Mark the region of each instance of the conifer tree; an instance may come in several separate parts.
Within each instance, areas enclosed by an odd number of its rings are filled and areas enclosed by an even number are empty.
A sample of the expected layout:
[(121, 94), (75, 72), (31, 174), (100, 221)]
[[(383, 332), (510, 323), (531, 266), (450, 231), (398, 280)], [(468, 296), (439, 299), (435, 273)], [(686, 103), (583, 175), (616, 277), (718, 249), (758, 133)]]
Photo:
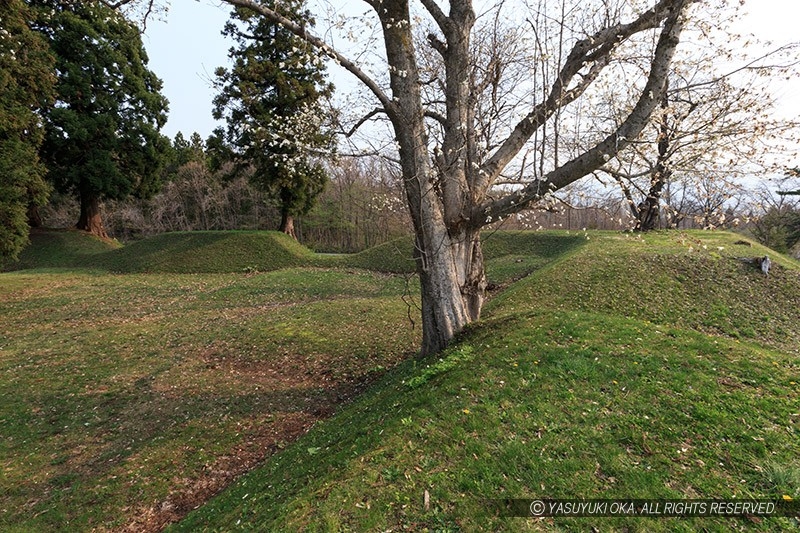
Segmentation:
[[(307, 213), (329, 179), (321, 161), (333, 151), (332, 113), (324, 106), (334, 87), (326, 81), (324, 65), (312, 52), (310, 45), (279, 25), (242, 9), (236, 9), (222, 34), (232, 37), (237, 45), (228, 52), (234, 64), (230, 69), (220, 68), (216, 71), (219, 93), (215, 100), (214, 117), (227, 120), (227, 130), (218, 133), (230, 146), (239, 171), (251, 170), (253, 182), (278, 202), (281, 214), (280, 230), (295, 237), (293, 217)], [(312, 27), (314, 22), (301, 0), (269, 2), (270, 7), (286, 13)]]
[(20, 0), (1, 0), (0, 5), (0, 130), (0, 263), (8, 259), (14, 259), (28, 241), (29, 227), (29, 214), (34, 214), (36, 207), (46, 201), (48, 188), (44, 180), (45, 169), (37, 156), (44, 132), (39, 113), (52, 97), (54, 80), (53, 61), (46, 42), (28, 26), (30, 15), (27, 5)]
[(46, 134), (41, 154), (49, 170), (49, 177), (58, 190), (79, 195), (81, 210), (77, 227), (100, 236), (106, 236), (100, 213), (100, 202), (104, 199), (122, 199), (132, 194), (147, 196), (157, 190), (161, 155), (170, 142), (158, 132), (166, 120), (167, 100), (160, 94), (161, 82), (147, 67), (148, 60), (138, 29), (117, 12), (100, 2), (75, 2), (52, 0), (31, 1), (37, 10), (36, 28), (45, 36), (56, 59), (56, 104), (45, 111)]

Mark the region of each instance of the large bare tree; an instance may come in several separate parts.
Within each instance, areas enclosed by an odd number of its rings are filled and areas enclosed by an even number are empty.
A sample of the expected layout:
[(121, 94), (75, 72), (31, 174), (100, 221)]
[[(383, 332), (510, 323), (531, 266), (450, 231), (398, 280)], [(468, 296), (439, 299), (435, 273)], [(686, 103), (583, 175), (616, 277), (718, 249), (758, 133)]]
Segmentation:
[[(662, 221), (671, 226), (688, 213), (679, 206), (691, 197), (696, 207), (700, 206), (705, 226), (712, 219), (708, 209), (722, 200), (720, 207), (731, 207), (727, 200), (741, 194), (742, 179), (774, 174), (791, 160), (791, 146), (797, 146), (799, 120), (783, 118), (775, 113), (778, 107), (773, 89), (774, 81), (798, 74), (798, 44), (784, 45), (753, 59), (752, 49), (741, 49), (741, 40), (717, 27), (716, 32), (695, 31), (691, 36), (693, 47), (682, 51), (681, 57), (675, 58), (658, 111), (653, 114), (650, 124), (636, 141), (599, 170), (613, 177), (624, 195), (636, 223), (635, 229), (645, 231), (657, 228)], [(620, 121), (625, 102), (620, 102), (618, 91), (608, 87), (602, 112), (595, 112), (594, 120)], [(680, 189), (686, 194), (674, 194)]]
[[(586, 11), (583, 28), (569, 27), (563, 20), (558, 33), (559, 61), (541, 97), (527, 101), (525, 110), (494, 149), (484, 153), (478, 145), (471, 42), (476, 15), (472, 0), (451, 0), (446, 8), (434, 0), (408, 1), (365, 0), (381, 25), (389, 83), (385, 88), (379, 79), (301, 25), (254, 0), (225, 0), (228, 4), (251, 9), (301, 36), (358, 78), (371, 91), (392, 124), (399, 152), (406, 197), (415, 232), (417, 265), (422, 288), (423, 354), (435, 352), (445, 347), (466, 325), (479, 318), (484, 299), (486, 284), (479, 232), (484, 226), (525, 209), (529, 204), (595, 171), (638, 136), (657, 107), (692, 0), (655, 0), (648, 6), (641, 2), (561, 2), (560, 13)], [(532, 138), (558, 113), (581, 98), (609, 65), (623, 53), (627, 42), (640, 36), (657, 41), (635, 105), (614, 130), (605, 133), (595, 144), (517, 187), (499, 187), (495, 185)], [(439, 55), (444, 74), (441, 83), (443, 113), (431, 113), (424, 103), (419, 47), (428, 45)], [(443, 134), (439, 147), (430, 142), (428, 120), (439, 121)], [(433, 21), (427, 43), (415, 41), (415, 27)], [(552, 61), (540, 44), (547, 36), (533, 28), (543, 60)], [(531, 20), (520, 19), (520, 24), (531, 24)]]

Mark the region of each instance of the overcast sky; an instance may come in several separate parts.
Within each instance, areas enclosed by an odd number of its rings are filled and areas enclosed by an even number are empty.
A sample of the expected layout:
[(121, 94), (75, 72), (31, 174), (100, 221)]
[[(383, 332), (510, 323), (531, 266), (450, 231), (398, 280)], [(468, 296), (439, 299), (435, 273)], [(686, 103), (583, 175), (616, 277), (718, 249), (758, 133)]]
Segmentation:
[[(220, 33), (228, 17), (228, 8), (212, 0), (173, 0), (166, 21), (150, 20), (144, 39), (150, 60), (150, 67), (164, 82), (164, 93), (170, 101), (169, 120), (163, 131), (171, 138), (180, 130), (187, 137), (197, 130), (205, 139), (217, 125), (211, 115), (214, 92), (211, 82), (215, 68), (227, 64), (227, 52), (231, 45)], [(800, 39), (798, 28), (800, 21), (800, 0), (746, 0), (746, 17), (742, 19), (740, 31), (748, 31), (763, 39), (769, 39), (780, 45)], [(800, 77), (789, 81), (777, 88), (782, 108), (794, 116), (800, 115)]]

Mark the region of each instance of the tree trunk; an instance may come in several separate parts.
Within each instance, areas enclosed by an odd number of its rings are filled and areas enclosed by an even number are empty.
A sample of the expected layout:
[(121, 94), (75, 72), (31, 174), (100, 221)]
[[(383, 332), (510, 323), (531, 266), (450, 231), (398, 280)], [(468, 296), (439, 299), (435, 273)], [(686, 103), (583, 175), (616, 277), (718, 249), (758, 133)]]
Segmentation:
[(293, 239), (297, 240), (297, 238), (294, 226), (294, 217), (290, 214), (285, 211), (282, 211), (281, 216), (281, 221), (279, 231), (280, 231), (292, 237)]
[(79, 220), (76, 226), (77, 229), (86, 231), (101, 238), (108, 238), (102, 222), (99, 198), (94, 194), (81, 193), (81, 208)]
[(655, 193), (651, 192), (643, 202), (638, 207), (638, 218), (636, 226), (636, 231), (646, 232), (656, 229), (660, 219), (659, 193)]
[(422, 326), (423, 338), (421, 355), (435, 353), (445, 348), (460, 331), (468, 324), (479, 319), (485, 295), (486, 282), (479, 230), (470, 230), (453, 237), (444, 232), (433, 239), (432, 232), (428, 232), (428, 238), (418, 236), (415, 251), (415, 256), (422, 289)]
[(668, 80), (664, 85), (661, 102), (660, 128), (657, 144), (658, 155), (656, 164), (652, 174), (651, 185), (646, 198), (639, 207), (637, 225), (637, 230), (644, 232), (656, 229), (660, 221), (660, 200), (663, 189), (671, 175), (669, 167), (671, 132), (669, 121), (669, 115)]
[[(323, 51), (352, 73), (376, 96), (392, 124), (398, 146), (405, 193), (416, 236), (415, 256), (422, 287), (423, 355), (443, 349), (470, 321), (478, 318), (486, 287), (478, 228), (524, 210), (530, 203), (591, 174), (637, 139), (646, 126), (659, 100), (679, 38), (688, 6), (697, 0), (661, 0), (628, 23), (614, 23), (574, 43), (558, 70), (551, 87), (545, 89), (542, 100), (530, 107), (508, 136), (496, 146), (491, 155), (479, 153), (475, 124), (475, 98), (481, 91), (473, 91), (469, 37), (476, 19), (471, 0), (449, 0), (449, 14), (434, 0), (419, 0), (439, 29), (428, 33), (428, 43), (441, 57), (446, 71), (443, 86), (446, 113), (432, 112), (423, 105), (420, 63), (417, 59), (414, 28), (419, 27), (411, 16), (410, 0), (365, 2), (373, 7), (381, 23), (389, 72), (391, 96), (353, 61), (331, 48), (326, 41), (308, 33), (305, 27), (254, 0), (224, 0), (229, 4), (255, 10)], [(495, 190), (497, 197), (489, 197), (493, 185), (536, 133), (544, 130), (554, 114), (581, 97), (597, 79), (622, 44), (638, 34), (664, 24), (651, 61), (648, 77), (639, 99), (619, 126), (601, 141), (518, 190)], [(435, 149), (429, 142), (426, 116), (439, 122), (445, 135)]]
[(43, 222), (39, 208), (39, 206), (35, 204), (30, 204), (27, 211), (28, 223), (31, 228), (40, 228), (43, 226)]

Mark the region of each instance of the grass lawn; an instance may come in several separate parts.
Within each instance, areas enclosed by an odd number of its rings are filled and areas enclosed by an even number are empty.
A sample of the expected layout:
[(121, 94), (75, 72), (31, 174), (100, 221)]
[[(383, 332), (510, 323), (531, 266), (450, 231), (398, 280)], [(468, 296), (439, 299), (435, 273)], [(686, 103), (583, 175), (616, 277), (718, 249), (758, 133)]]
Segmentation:
[[(492, 291), (485, 316), (444, 353), (422, 361), (411, 357), (420, 340), (417, 283), (409, 273), (410, 241), (399, 241), (353, 256), (316, 256), (270, 234), (211, 234), (163, 236), (134, 250), (89, 244), (80, 253), (63, 251), (64, 236), (41, 243), (52, 250), (26, 250), (17, 269), (40, 264), (49, 270), (18, 270), (0, 277), (0, 531), (159, 530), (172, 521), (174, 531), (609, 531), (784, 530), (800, 525), (796, 518), (706, 519), (503, 519), (489, 500), (508, 498), (733, 498), (800, 499), (800, 274), (796, 262), (775, 256), (769, 279), (739, 258), (765, 254), (764, 248), (734, 245), (739, 236), (722, 233), (666, 233), (634, 238), (615, 233), (496, 233), (484, 236)], [(182, 249), (182, 263), (158, 251)], [(190, 273), (192, 260), (206, 273)], [(229, 262), (218, 257), (231, 249)]]
[(564, 253), (492, 299), (485, 317), (439, 358), (401, 363), (354, 403), (314, 429), (274, 459), (240, 479), (226, 491), (173, 527), (169, 531), (677, 531), (786, 530), (799, 527), (798, 518), (504, 518), (491, 500), (521, 498), (765, 498), (777, 501), (800, 497), (800, 373), (797, 295), (800, 279), (796, 262), (773, 256), (777, 263), (769, 279), (739, 257), (763, 255), (764, 248), (737, 245), (733, 234), (667, 233), (634, 238), (612, 233), (589, 233), (583, 247), (565, 247)]
[(294, 269), (255, 275), (102, 275), (69, 273), (3, 274), (0, 284), (0, 453), (0, 531), (82, 531), (132, 526), (135, 530), (154, 529), (194, 508), (237, 476), (267, 458), (334, 411), (379, 374), (414, 352), (420, 337), (407, 318), (408, 308), (401, 298), (409, 289), (403, 279), (361, 271)]

